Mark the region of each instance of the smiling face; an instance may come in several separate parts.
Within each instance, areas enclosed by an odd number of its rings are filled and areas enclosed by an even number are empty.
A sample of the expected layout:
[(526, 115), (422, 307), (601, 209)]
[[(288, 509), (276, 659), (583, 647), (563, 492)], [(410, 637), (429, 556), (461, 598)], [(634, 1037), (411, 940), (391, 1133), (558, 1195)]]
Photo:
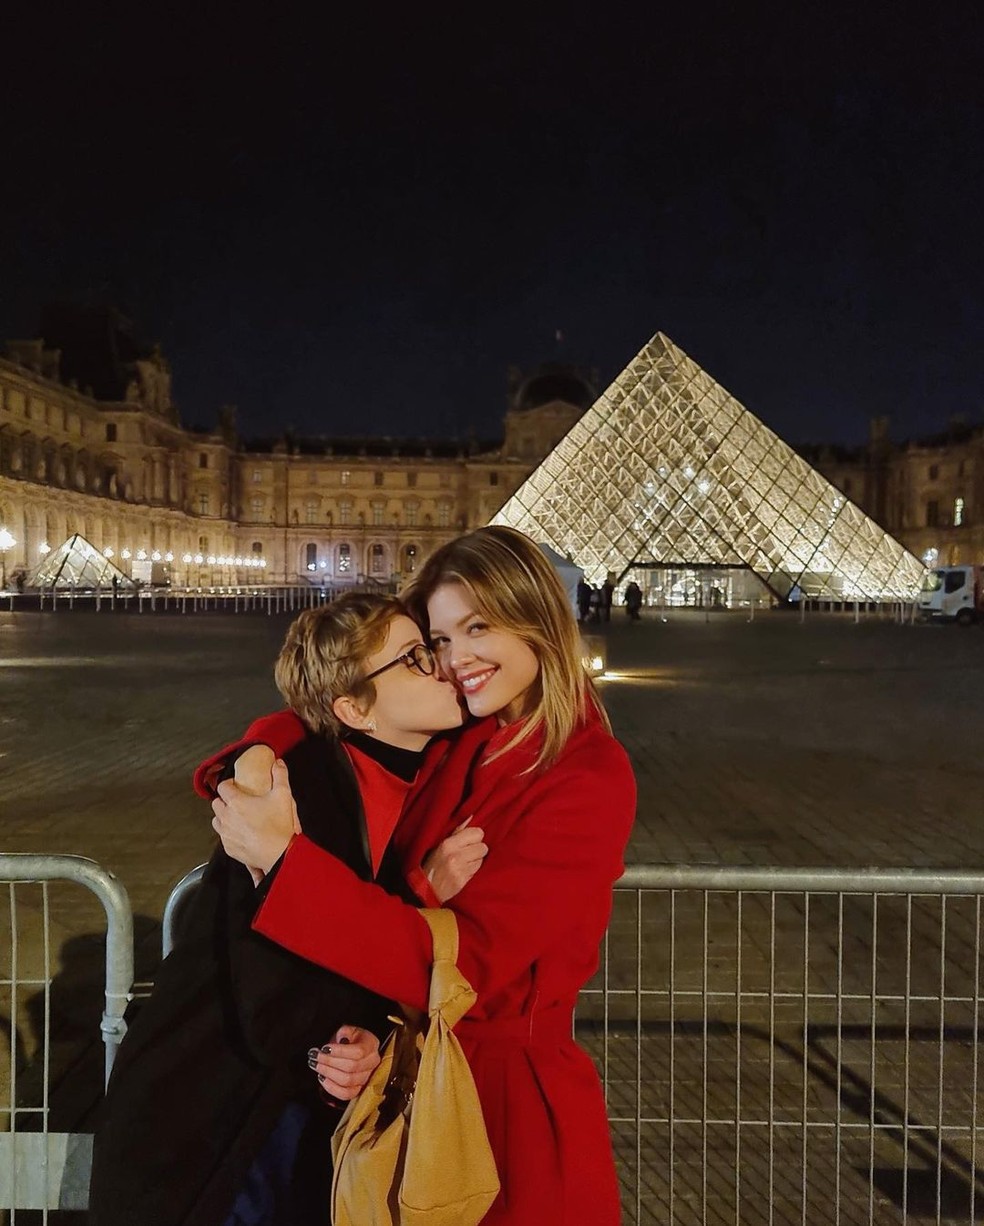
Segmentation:
[(490, 625), (466, 587), (459, 583), (444, 583), (435, 589), (427, 603), (431, 641), (443, 672), (460, 690), (471, 714), (478, 716), (495, 715), (501, 724), (510, 723), (528, 714), (536, 703), (540, 663), (532, 648), (516, 634)]
[(385, 667), (424, 641), (419, 626), (408, 616), (398, 615), (391, 620), (384, 644), (364, 661), (364, 675), (385, 668), (372, 682), (376, 696), (370, 707), (362, 709), (364, 716), (362, 723), (349, 719), (336, 707), (337, 714), (350, 726), (359, 727), (369, 720), (375, 721), (377, 739), (400, 748), (419, 750), (438, 732), (457, 727), (463, 722), (463, 714), (456, 690), (437, 670), (429, 676), (401, 661), (389, 668)]

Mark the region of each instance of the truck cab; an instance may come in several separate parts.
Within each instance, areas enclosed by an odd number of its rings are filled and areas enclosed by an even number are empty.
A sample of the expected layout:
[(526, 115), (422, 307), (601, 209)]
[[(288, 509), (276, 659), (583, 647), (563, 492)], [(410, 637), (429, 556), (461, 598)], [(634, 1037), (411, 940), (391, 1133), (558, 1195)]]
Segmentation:
[(961, 625), (970, 625), (984, 616), (984, 592), (982, 592), (981, 567), (968, 564), (935, 568), (927, 573), (918, 597), (918, 614), (925, 620), (953, 621)]

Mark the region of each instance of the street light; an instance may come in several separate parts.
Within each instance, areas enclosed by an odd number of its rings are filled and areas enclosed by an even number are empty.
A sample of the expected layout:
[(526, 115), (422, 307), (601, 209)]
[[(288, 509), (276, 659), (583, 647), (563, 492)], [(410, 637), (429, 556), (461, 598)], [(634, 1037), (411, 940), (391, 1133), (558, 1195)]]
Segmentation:
[(0, 590), (4, 590), (6, 586), (6, 552), (18, 543), (6, 527), (0, 527)]

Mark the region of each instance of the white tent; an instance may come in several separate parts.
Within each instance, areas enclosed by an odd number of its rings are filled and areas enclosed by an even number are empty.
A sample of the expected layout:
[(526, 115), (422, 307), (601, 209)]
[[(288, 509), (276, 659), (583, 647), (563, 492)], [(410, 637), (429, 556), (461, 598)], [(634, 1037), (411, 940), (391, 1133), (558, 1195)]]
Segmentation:
[(560, 554), (550, 546), (541, 542), (538, 546), (557, 571), (570, 599), (572, 609), (577, 615), (577, 587), (584, 575), (584, 571), (574, 563)]

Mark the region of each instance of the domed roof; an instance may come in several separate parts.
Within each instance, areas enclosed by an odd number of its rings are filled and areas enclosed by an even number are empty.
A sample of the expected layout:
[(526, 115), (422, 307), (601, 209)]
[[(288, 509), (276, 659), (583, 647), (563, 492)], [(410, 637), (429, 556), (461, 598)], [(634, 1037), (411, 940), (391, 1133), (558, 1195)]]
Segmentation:
[(588, 382), (572, 370), (549, 370), (539, 372), (524, 381), (515, 397), (515, 407), (520, 410), (530, 410), (555, 401), (561, 401), (583, 409), (590, 408), (598, 395)]

